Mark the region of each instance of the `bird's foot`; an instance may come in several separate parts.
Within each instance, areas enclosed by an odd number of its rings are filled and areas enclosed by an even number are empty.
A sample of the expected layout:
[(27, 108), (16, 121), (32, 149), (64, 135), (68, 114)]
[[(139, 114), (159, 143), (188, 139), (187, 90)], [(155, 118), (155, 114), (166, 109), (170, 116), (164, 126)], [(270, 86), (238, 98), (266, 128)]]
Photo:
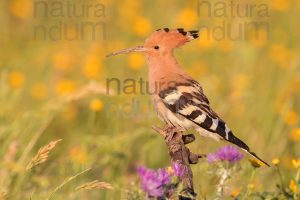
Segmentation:
[[(168, 138), (171, 139), (176, 135), (181, 134), (185, 131), (185, 129), (181, 127), (176, 127), (172, 125), (168, 124), (167, 124), (162, 128), (158, 127), (153, 125), (152, 128), (154, 130), (164, 137), (164, 138), (168, 140)], [(191, 140), (190, 138), (186, 140)]]
[(188, 161), (189, 159), (189, 164), (197, 164), (200, 158), (204, 158), (207, 156), (204, 154), (195, 154), (191, 152), (189, 152), (189, 157)]
[(195, 142), (195, 138), (194, 134), (189, 134), (185, 135), (182, 135), (182, 137), (184, 144), (188, 144), (193, 142), (194, 140)]

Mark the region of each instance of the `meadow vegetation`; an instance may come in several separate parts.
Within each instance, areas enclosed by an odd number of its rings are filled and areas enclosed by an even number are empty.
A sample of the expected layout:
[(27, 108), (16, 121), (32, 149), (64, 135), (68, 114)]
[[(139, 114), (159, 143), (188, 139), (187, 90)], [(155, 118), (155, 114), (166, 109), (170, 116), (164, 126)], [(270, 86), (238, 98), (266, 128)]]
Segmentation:
[[(143, 55), (137, 53), (106, 59), (105, 55), (119, 49), (140, 45), (151, 32), (161, 27), (193, 29), (206, 26), (219, 26), (224, 20), (232, 26), (248, 20), (263, 21), (269, 24), (269, 29), (262, 28), (250, 33), (247, 38), (239, 40), (217, 40), (213, 37), (208, 37), (204, 29), (200, 34), (200, 38), (175, 51), (176, 56), (183, 67), (197, 80), (201, 83), (214, 109), (227, 121), (234, 133), (242, 139), (259, 155), (271, 164), (270, 168), (256, 162), (245, 156), (235, 168), (230, 170), (231, 176), (222, 192), (222, 199), (290, 199), (299, 200), (300, 196), (300, 66), (300, 26), (298, 25), (300, 16), (300, 2), (295, 0), (274, 0), (256, 1), (266, 4), (269, 11), (269, 16), (233, 17), (213, 17), (204, 12), (197, 11), (197, 1), (174, 1), (90, 0), (90, 4), (94, 6), (98, 3), (103, 4), (104, 13), (87, 17), (50, 17), (34, 16), (34, 1), (28, 0), (0, 1), (0, 21), (2, 25), (0, 43), (0, 199), (69, 199), (145, 199), (146, 195), (140, 186), (140, 180), (137, 169), (142, 166), (153, 169), (163, 168), (167, 169), (170, 164), (165, 144), (161, 137), (151, 129), (151, 125), (163, 125), (154, 112), (148, 94), (141, 94), (137, 84), (135, 93), (118, 93), (116, 87), (112, 86), (108, 95), (106, 84), (107, 79), (116, 78), (122, 82), (128, 78), (136, 80), (147, 80), (147, 68)], [(64, 31), (69, 35), (75, 34), (77, 29), (72, 26), (73, 22), (101, 23), (99, 35), (95, 38), (87, 38), (69, 41), (65, 38), (54, 40), (42, 38), (34, 38), (34, 27), (38, 25), (46, 26), (55, 24), (58, 20), (68, 25)], [(202, 158), (198, 164), (192, 166), (195, 188), (199, 199), (212, 199), (216, 197), (220, 178), (219, 174), (222, 164), (213, 164)], [(196, 135), (196, 141), (188, 147), (194, 152), (208, 154), (225, 145)], [(85, 1), (76, 1), (77, 10)], [(91, 33), (89, 28), (85, 36)]]

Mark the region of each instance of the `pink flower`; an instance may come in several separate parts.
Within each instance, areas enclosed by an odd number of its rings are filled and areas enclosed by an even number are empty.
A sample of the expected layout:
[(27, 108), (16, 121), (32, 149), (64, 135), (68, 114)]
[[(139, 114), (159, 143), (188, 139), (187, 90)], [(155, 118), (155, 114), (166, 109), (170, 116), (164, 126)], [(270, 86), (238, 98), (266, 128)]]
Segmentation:
[(178, 178), (182, 178), (187, 172), (185, 171), (187, 171), (184, 165), (183, 165), (179, 163), (175, 162), (172, 166), (173, 171), (175, 176), (180, 177)]
[(208, 154), (207, 159), (207, 160), (209, 163), (213, 163), (219, 161), (228, 161), (232, 164), (237, 162), (241, 160), (244, 156), (244, 155), (240, 153), (238, 149), (232, 146), (228, 146), (230, 145), (222, 147), (216, 152), (218, 153), (214, 153)]
[(149, 195), (153, 197), (160, 197), (164, 196), (164, 192), (165, 186), (166, 186), (171, 183), (171, 176), (167, 171), (166, 169), (162, 169), (154, 170), (143, 167), (139, 167), (138, 169), (138, 173), (140, 177), (141, 182), (141, 186), (144, 191)]

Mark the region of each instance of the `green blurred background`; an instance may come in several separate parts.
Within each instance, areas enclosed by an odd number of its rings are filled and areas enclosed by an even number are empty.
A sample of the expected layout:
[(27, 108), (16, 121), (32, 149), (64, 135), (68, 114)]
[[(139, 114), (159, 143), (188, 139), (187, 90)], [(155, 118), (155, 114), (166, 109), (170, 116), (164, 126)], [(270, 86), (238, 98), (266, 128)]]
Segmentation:
[[(235, 40), (228, 38), (228, 33), (213, 35), (204, 30), (200, 32), (200, 38), (174, 52), (183, 67), (197, 80), (201, 83), (214, 109), (224, 118), (239, 137), (247, 142), (254, 151), (269, 162), (274, 158), (278, 158), (287, 184), (293, 172), (292, 159), (299, 158), (300, 126), (300, 92), (300, 28), (299, 24), (300, 12), (300, 2), (295, 0), (235, 1), (240, 8), (234, 7), (244, 14), (249, 5), (257, 6), (246, 17), (230, 16), (230, 7), (226, 8), (227, 16), (214, 6), (224, 2), (227, 7), (231, 1), (209, 1), (211, 8), (211, 16), (202, 1), (169, 1), (96, 0), (82, 1), (53, 1), (9, 0), (0, 2), (0, 16), (1, 28), (0, 47), (0, 192), (6, 193), (7, 199), (44, 199), (60, 184), (69, 177), (92, 166), (92, 170), (66, 185), (54, 195), (54, 199), (128, 199), (128, 191), (138, 188), (137, 166), (142, 165), (154, 168), (165, 167), (170, 163), (163, 139), (151, 129), (151, 125), (162, 125), (149, 104), (149, 96), (138, 92), (134, 94), (119, 93), (114, 84), (107, 95), (107, 79), (119, 78), (123, 90), (125, 79), (147, 79), (147, 67), (142, 54), (135, 53), (106, 59), (105, 55), (113, 51), (142, 44), (147, 36), (157, 29), (161, 27), (195, 29), (205, 26), (213, 29), (226, 23), (235, 37), (241, 34), (246, 37)], [(249, 182), (252, 168), (247, 159), (243, 160), (241, 173), (232, 181), (231, 190), (237, 190), (252, 184), (256, 191), (272, 190), (278, 180), (275, 169), (263, 167), (259, 169), (254, 179)], [(207, 172), (210, 166), (204, 160), (193, 167), (196, 192), (208, 198), (212, 193), (215, 182)], [(27, 164), (36, 153), (41, 146), (59, 138), (63, 139), (55, 148), (46, 162), (29, 171), (25, 170)], [(189, 146), (194, 152), (209, 153), (224, 145), (197, 135), (197, 141)], [(115, 190), (74, 191), (77, 185), (96, 179), (111, 183)], [(242, 26), (247, 22), (264, 22), (269, 28), (247, 30)], [(268, 13), (258, 13), (263, 3)], [(91, 25), (98, 25), (93, 33)], [(218, 39), (221, 35), (226, 38)]]

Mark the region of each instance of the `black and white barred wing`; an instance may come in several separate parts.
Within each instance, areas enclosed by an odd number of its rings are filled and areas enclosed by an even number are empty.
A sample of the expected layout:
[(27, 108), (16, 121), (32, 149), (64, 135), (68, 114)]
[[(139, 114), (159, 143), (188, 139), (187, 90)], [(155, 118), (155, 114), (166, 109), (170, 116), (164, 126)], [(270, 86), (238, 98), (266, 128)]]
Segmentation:
[(242, 141), (238, 138), (234, 136), (232, 132), (224, 121), (210, 108), (208, 99), (203, 92), (203, 90), (199, 83), (193, 80), (186, 83), (177, 84), (176, 86), (168, 88), (160, 92), (159, 96), (166, 107), (179, 118), (183, 118), (182, 123), (182, 127), (185, 127), (187, 123), (183, 120), (187, 120), (192, 124), (189, 126), (194, 128), (202, 134), (216, 139), (224, 139), (238, 146), (255, 157), (263, 162), (268, 165), (268, 164), (258, 157), (257, 157), (255, 153), (251, 152), (248, 146)]
[(202, 88), (197, 82), (193, 81), (188, 83), (180, 84), (176, 85), (176, 87), (171, 87), (163, 91), (161, 91), (159, 95), (162, 100), (167, 108), (173, 113), (177, 115), (181, 116), (190, 121), (193, 126), (199, 127), (201, 132), (208, 136), (216, 138), (223, 138), (228, 140), (230, 131), (222, 119), (210, 108), (208, 99), (204, 94)]

